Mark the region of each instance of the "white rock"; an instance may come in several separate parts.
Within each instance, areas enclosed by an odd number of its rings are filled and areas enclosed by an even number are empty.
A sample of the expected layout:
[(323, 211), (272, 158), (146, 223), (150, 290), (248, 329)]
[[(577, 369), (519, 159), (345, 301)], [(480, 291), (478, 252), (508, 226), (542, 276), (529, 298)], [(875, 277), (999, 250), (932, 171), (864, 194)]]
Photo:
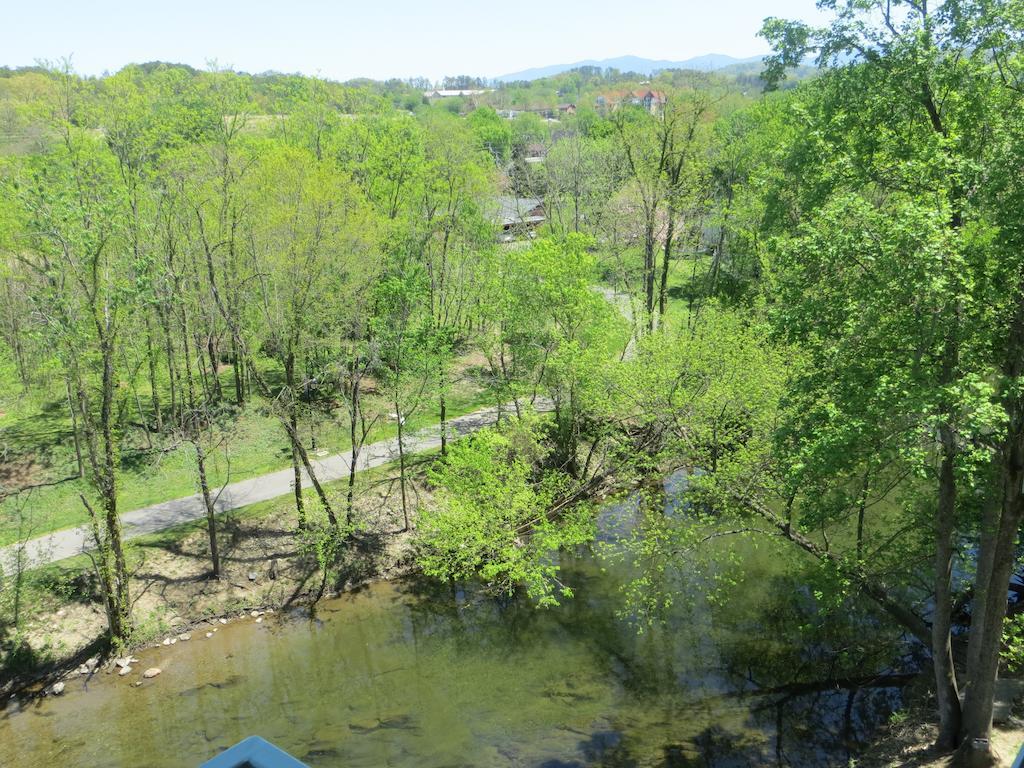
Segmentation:
[(223, 625), (228, 623), (226, 618), (222, 617), (219, 619), (219, 623)]
[(169, 646), (171, 643), (171, 638), (168, 637), (163, 640), (162, 644), (165, 646)]
[(177, 640), (177, 638), (172, 638), (170, 642), (171, 645), (176, 644)]
[(119, 676), (124, 676), (131, 673), (133, 667), (129, 666), (124, 666), (118, 671)]
[(147, 679), (155, 678), (157, 676), (161, 674), (162, 670), (157, 667), (152, 667), (147, 669), (143, 673), (143, 677)]
[(129, 666), (131, 662), (131, 657), (124, 657), (122, 658), (118, 658), (114, 660), (114, 665), (120, 668), (125, 668)]
[(254, 611), (251, 611), (250, 615), (253, 619), (259, 616), (259, 612), (257, 610), (252, 610)]
[(262, 617), (258, 617), (257, 619), (256, 617), (255, 623), (260, 623), (264, 620), (263, 619)]
[(191, 634), (187, 633), (183, 633), (179, 635), (177, 639), (181, 641), (187, 641), (191, 639)]
[(211, 631), (205, 633), (205, 636), (207, 639), (212, 637), (213, 636), (213, 632)]
[(58, 681), (52, 685), (51, 689), (51, 693), (56, 696), (60, 695), (64, 692), (65, 688), (65, 683), (62, 681)]

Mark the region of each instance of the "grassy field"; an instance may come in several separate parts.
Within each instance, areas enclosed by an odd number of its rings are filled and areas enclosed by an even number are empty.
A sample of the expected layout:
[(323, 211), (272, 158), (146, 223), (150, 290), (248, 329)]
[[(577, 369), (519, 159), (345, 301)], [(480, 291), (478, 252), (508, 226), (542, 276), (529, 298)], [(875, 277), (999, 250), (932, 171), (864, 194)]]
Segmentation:
[[(0, 395), (0, 489), (29, 489), (0, 501), (0, 545), (88, 522), (79, 494), (92, 495), (88, 482), (77, 478), (70, 421), (66, 405), (53, 392), (47, 397), (33, 397), (13, 384), (13, 371), (0, 368), (0, 380), (7, 383)], [(197, 472), (192, 445), (170, 438), (146, 437), (142, 429), (134, 429), (123, 438), (118, 480), (120, 510), (124, 512), (197, 492)], [(260, 398), (255, 398), (214, 429), (207, 469), (211, 486), (241, 480), (290, 466), (290, 448), (282, 427)], [(347, 420), (343, 409), (319, 409), (305, 417), (299, 427), (308, 448), (335, 454), (350, 448)], [(462, 415), (492, 403), (487, 392), (470, 369), (460, 379), (447, 398), (449, 418)], [(370, 394), (365, 404), (368, 412), (380, 412), (367, 441), (392, 438), (398, 429), (385, 404)], [(437, 406), (433, 400), (424, 403), (409, 420), (408, 428), (413, 430), (438, 423)], [(231, 370), (220, 372), (225, 391), (230, 393)]]

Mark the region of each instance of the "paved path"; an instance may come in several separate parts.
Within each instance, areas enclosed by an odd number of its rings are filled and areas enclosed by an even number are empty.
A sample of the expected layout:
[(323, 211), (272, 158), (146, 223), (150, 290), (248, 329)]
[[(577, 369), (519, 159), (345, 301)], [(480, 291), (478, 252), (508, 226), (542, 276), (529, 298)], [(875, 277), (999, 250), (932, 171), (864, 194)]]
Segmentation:
[[(200, 494), (160, 503), (121, 515), (124, 539), (130, 539), (206, 517), (206, 510)], [(219, 513), (293, 493), (294, 470), (290, 468), (229, 484), (218, 494), (215, 506)], [(69, 558), (95, 548), (89, 526), (61, 530), (25, 542), (22, 561), (27, 569)], [(376, 467), (398, 460), (398, 440), (394, 438), (363, 446), (357, 464), (357, 472)], [(449, 435), (453, 440), (496, 422), (500, 409), (491, 407), (449, 420)], [(325, 483), (347, 478), (349, 470), (349, 454), (340, 454), (320, 459), (311, 459), (320, 482)], [(436, 425), (405, 436), (405, 449), (407, 454), (423, 452), (440, 447), (440, 426)], [(17, 557), (18, 544), (0, 549), (0, 562), (9, 570)], [(311, 487), (311, 482), (303, 469), (303, 487)], [(512, 406), (502, 406), (501, 413), (507, 415)]]

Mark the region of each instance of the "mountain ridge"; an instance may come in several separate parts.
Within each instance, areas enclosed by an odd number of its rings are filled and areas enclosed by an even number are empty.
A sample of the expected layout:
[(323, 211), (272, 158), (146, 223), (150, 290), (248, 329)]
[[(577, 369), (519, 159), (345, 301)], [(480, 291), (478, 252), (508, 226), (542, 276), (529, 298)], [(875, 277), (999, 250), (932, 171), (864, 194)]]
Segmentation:
[(500, 82), (528, 81), (556, 75), (584, 66), (595, 66), (603, 69), (611, 68), (648, 75), (667, 69), (688, 69), (700, 71), (713, 71), (737, 64), (743, 64), (761, 61), (762, 55), (740, 58), (724, 54), (710, 53), (676, 61), (661, 59), (652, 59), (631, 55), (602, 59), (589, 59), (566, 64), (549, 65), (531, 68), (498, 76), (493, 79)]

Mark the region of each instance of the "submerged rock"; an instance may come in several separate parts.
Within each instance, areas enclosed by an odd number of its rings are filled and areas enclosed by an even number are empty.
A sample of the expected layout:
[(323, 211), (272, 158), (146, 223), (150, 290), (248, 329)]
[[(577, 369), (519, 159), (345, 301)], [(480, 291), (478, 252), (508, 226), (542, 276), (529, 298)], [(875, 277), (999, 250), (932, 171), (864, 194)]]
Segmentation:
[(191, 634), (187, 633), (183, 633), (178, 636), (178, 640), (183, 641), (187, 641), (191, 639)]
[(150, 679), (155, 677), (161, 674), (162, 670), (157, 667), (153, 667), (146, 669), (143, 673), (143, 678)]
[(132, 672), (132, 666), (124, 666), (119, 670), (118, 675), (120, 676), (124, 676)]

